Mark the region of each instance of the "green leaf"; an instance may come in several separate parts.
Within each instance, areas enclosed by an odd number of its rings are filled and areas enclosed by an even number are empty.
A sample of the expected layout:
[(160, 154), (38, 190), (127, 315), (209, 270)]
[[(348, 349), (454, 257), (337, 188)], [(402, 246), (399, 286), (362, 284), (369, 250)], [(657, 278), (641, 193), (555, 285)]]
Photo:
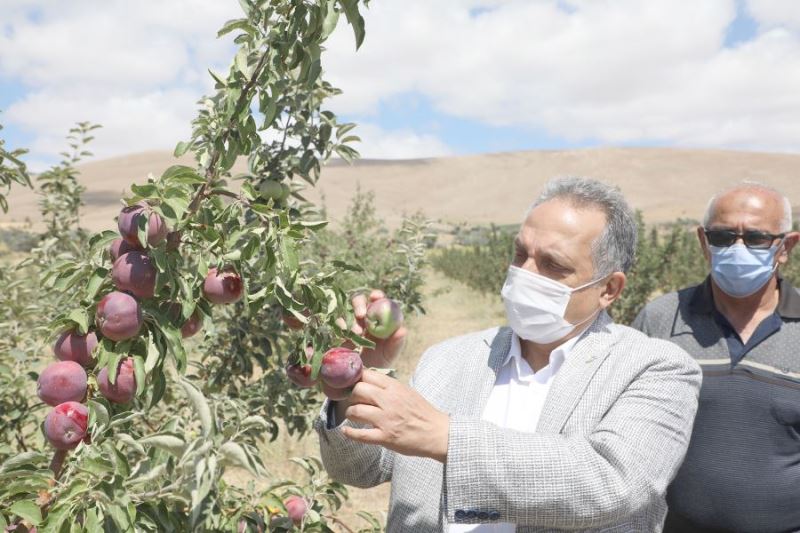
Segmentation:
[(158, 187), (154, 184), (149, 184), (141, 185), (131, 184), (131, 191), (135, 194), (143, 198), (150, 198), (155, 197), (158, 193)]
[(223, 444), (219, 449), (221, 457), (220, 464), (236, 466), (246, 469), (254, 476), (258, 476), (260, 473), (251, 461), (248, 455), (242, 446), (235, 442), (230, 441)]
[(339, 18), (339, 12), (336, 8), (336, 0), (327, 0), (325, 7), (325, 16), (322, 27), (322, 31), (320, 39), (324, 41), (335, 29)]
[(178, 142), (174, 150), (174, 155), (176, 158), (182, 156), (188, 151), (191, 146), (191, 142), (183, 141)]
[(145, 365), (145, 361), (143, 357), (139, 356), (133, 356), (134, 366), (134, 373), (137, 385), (136, 396), (140, 396), (145, 389), (146, 376)]
[(77, 327), (80, 335), (86, 335), (88, 331), (89, 318), (86, 309), (74, 309), (67, 315), (67, 319), (73, 322)]
[(140, 439), (139, 443), (143, 445), (149, 445), (172, 454), (178, 457), (182, 456), (186, 448), (186, 444), (184, 440), (174, 435), (153, 435)]
[(111, 243), (116, 239), (120, 237), (118, 233), (110, 230), (107, 230), (100, 233), (93, 235), (89, 240), (89, 246), (93, 251), (98, 248), (103, 247)]
[(96, 267), (86, 285), (86, 296), (88, 300), (94, 300), (109, 271), (108, 269), (101, 267)]
[(255, 34), (255, 28), (250, 24), (249, 20), (245, 18), (241, 18), (227, 21), (218, 32), (217, 35), (218, 38), (223, 36), (237, 29), (244, 31), (251, 34)]
[(171, 183), (182, 184), (198, 184), (203, 183), (206, 181), (197, 174), (196, 170), (190, 167), (182, 165), (173, 165), (162, 173), (161, 179), (164, 183), (173, 184)]
[(37, 526), (41, 523), (42, 519), (40, 508), (32, 501), (18, 501), (11, 505), (9, 509), (10, 512), (28, 521)]
[(359, 11), (358, 4), (358, 0), (340, 0), (340, 3), (344, 10), (347, 19), (353, 28), (356, 42), (356, 49), (360, 48), (365, 36), (365, 25), (364, 20)]
[(11, 458), (0, 464), (0, 473), (9, 472), (18, 468), (19, 467), (26, 467), (46, 460), (47, 456), (46, 454), (34, 451), (28, 451), (19, 454)]
[(100, 426), (104, 426), (108, 424), (110, 419), (108, 411), (104, 405), (100, 402), (95, 400), (89, 400), (88, 404), (90, 411), (90, 417), (89, 426), (92, 427), (96, 425)]
[(200, 420), (204, 436), (208, 437), (214, 433), (214, 426), (213, 415), (206, 399), (203, 395), (200, 390), (196, 388), (194, 384), (183, 378), (180, 378), (180, 382), (186, 392), (187, 396), (192, 404)]

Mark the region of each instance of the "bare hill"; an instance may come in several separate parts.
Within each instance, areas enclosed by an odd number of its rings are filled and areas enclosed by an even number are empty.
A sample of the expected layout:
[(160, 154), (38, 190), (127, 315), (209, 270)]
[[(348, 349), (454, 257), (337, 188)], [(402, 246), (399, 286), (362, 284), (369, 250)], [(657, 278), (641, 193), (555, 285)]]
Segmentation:
[[(318, 189), (308, 196), (318, 199), (323, 195), (331, 218), (335, 220), (342, 215), (357, 186), (375, 193), (378, 213), (392, 226), (405, 214), (421, 210), (429, 217), (442, 222), (497, 223), (517, 223), (545, 180), (553, 176), (586, 175), (619, 185), (634, 207), (641, 209), (649, 222), (671, 221), (679, 217), (699, 219), (710, 195), (724, 186), (746, 179), (754, 179), (773, 185), (788, 194), (794, 205), (800, 204), (800, 155), (726, 151), (653, 148), (600, 148), (577, 150), (512, 152), (482, 155), (399, 161), (363, 160), (351, 166), (335, 161), (325, 169)], [(84, 225), (94, 230), (113, 227), (113, 218), (119, 210), (119, 200), (130, 183), (144, 181), (148, 173), (157, 174), (176, 162), (169, 152), (154, 151), (87, 163), (81, 167), (81, 181), (87, 188), (83, 219)], [(11, 211), (6, 215), (0, 215), (0, 224), (14, 224), (37, 216), (36, 194), (16, 187), (10, 196)]]

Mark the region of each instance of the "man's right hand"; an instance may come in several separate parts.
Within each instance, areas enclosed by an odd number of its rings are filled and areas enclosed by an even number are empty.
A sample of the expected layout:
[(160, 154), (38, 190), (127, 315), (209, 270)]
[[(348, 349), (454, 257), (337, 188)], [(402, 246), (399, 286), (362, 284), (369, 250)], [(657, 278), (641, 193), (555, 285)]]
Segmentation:
[[(361, 352), (361, 358), (365, 367), (384, 368), (391, 368), (401, 351), (408, 331), (403, 323), (388, 339), (378, 339), (371, 336), (367, 333), (366, 313), (368, 304), (385, 297), (382, 290), (372, 290), (368, 297), (364, 294), (359, 294), (353, 297), (351, 301), (355, 318), (355, 322), (351, 328), (353, 332), (369, 339), (375, 343), (375, 348), (371, 349), (363, 348)], [(345, 411), (350, 405), (349, 399), (335, 401), (336, 422), (338, 426), (345, 418)], [(345, 327), (344, 321), (340, 319), (340, 326)]]

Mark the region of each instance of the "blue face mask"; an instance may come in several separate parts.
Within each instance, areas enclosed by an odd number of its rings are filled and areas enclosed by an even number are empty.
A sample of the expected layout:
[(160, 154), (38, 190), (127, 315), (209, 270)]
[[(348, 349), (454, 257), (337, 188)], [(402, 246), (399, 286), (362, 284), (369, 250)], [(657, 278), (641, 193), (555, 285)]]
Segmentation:
[(742, 298), (752, 295), (768, 283), (777, 267), (774, 258), (780, 245), (765, 249), (754, 249), (748, 248), (743, 244), (736, 243), (728, 247), (708, 246), (711, 253), (711, 275), (714, 281), (723, 292), (735, 298)]

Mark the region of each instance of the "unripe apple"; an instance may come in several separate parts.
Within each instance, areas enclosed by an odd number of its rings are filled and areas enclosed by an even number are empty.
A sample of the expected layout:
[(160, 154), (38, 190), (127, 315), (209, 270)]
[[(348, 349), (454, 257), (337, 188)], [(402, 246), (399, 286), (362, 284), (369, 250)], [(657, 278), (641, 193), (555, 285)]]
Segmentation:
[(291, 189), (284, 183), (275, 180), (267, 179), (262, 182), (259, 186), (259, 192), (262, 198), (266, 200), (271, 199), (276, 202), (280, 202), (288, 198)]
[(123, 239), (122, 238), (118, 238), (113, 241), (109, 247), (109, 252), (112, 262), (117, 260), (119, 256), (131, 251), (142, 251), (139, 247), (132, 245)]
[(63, 332), (54, 345), (53, 350), (56, 357), (62, 361), (73, 361), (85, 367), (92, 366), (94, 362), (92, 353), (98, 342), (96, 334), (92, 331), (88, 332), (87, 335), (81, 335), (75, 330), (68, 330)]
[(149, 211), (147, 239), (147, 243), (151, 246), (156, 246), (165, 239), (168, 232), (167, 226), (159, 214), (151, 211), (148, 205), (144, 201), (137, 204), (123, 208), (118, 218), (118, 226), (119, 232), (123, 239), (133, 246), (144, 248), (138, 237), (138, 219)]
[(37, 392), (40, 399), (45, 403), (51, 406), (56, 406), (67, 401), (79, 402), (83, 400), (86, 394), (87, 384), (87, 376), (83, 366), (73, 361), (59, 361), (51, 364), (44, 369), (37, 380)]
[(387, 339), (399, 329), (403, 322), (403, 315), (402, 310), (399, 304), (393, 300), (386, 298), (382, 298), (369, 304), (366, 312), (367, 330), (369, 334), (378, 339)]
[(320, 376), (324, 383), (333, 388), (340, 389), (345, 389), (352, 386), (360, 380), (362, 372), (362, 361), (359, 353), (344, 347), (339, 347), (328, 350), (323, 356), (320, 371)]
[(117, 289), (129, 292), (139, 298), (153, 298), (155, 290), (157, 271), (149, 256), (139, 251), (131, 251), (121, 255), (114, 263), (112, 269), (112, 280)]
[(97, 376), (98, 389), (105, 398), (114, 403), (128, 403), (134, 398), (137, 387), (133, 358), (128, 357), (120, 361), (118, 365), (116, 379), (114, 384), (110, 384), (107, 367), (101, 369)]
[(61, 450), (67, 450), (75, 448), (87, 435), (88, 415), (87, 407), (77, 402), (69, 401), (58, 405), (51, 410), (44, 421), (44, 432), (45, 436), (52, 446)]
[(95, 322), (102, 335), (114, 341), (121, 341), (134, 337), (140, 331), (143, 321), (142, 312), (138, 302), (134, 297), (122, 292), (114, 291), (104, 296), (98, 304), (95, 317)]
[(242, 281), (239, 275), (233, 269), (224, 270), (220, 272), (215, 268), (210, 268), (203, 284), (203, 293), (206, 299), (215, 304), (228, 304), (238, 301), (242, 295)]
[(301, 497), (294, 495), (290, 495), (284, 502), (284, 506), (286, 507), (288, 516), (296, 526), (300, 526), (307, 511), (308, 507), (306, 500)]

